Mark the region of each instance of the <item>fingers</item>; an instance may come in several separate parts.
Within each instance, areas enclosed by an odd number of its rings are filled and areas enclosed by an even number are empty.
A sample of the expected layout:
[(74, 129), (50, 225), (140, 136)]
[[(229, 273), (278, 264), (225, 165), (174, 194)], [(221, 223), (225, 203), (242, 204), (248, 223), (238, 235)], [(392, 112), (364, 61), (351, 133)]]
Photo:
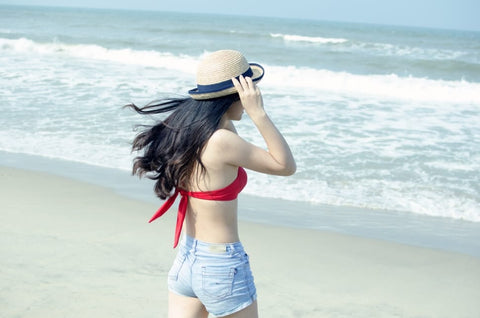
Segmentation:
[(251, 77), (248, 77), (244, 78), (248, 87), (251, 89), (254, 89), (255, 87), (255, 83), (254, 85), (253, 81)]
[(263, 105), (263, 101), (261, 93), (258, 87), (253, 81), (251, 77), (240, 76), (237, 78), (232, 78), (233, 85), (237, 91), (241, 101), (242, 106), (245, 110), (249, 116), (255, 116), (259, 114), (264, 112)]
[(244, 89), (245, 90), (249, 88), (246, 78), (242, 75), (240, 75), (239, 79), (241, 84)]
[(251, 78), (252, 77), (245, 77), (241, 75), (240, 78), (240, 82), (245, 90), (254, 88), (254, 84)]
[(238, 90), (236, 91), (240, 94), (246, 91), (251, 89), (255, 90), (256, 88), (256, 86), (253, 82), (251, 78), (252, 77), (245, 77), (242, 75), (240, 75), (238, 81), (236, 78), (232, 78), (232, 83), (233, 81), (234, 87)]
[(232, 78), (232, 81), (234, 86), (239, 94), (243, 92), (243, 88), (240, 82), (235, 78), (236, 77)]

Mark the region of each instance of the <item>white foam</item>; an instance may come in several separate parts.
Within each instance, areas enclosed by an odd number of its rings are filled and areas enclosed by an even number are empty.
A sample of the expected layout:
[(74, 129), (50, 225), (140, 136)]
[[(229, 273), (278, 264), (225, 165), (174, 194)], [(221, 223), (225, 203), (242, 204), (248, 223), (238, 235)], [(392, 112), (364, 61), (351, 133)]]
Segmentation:
[(302, 94), (318, 94), (325, 92), (360, 97), (373, 97), (391, 100), (449, 103), (461, 103), (480, 104), (480, 83), (461, 81), (434, 80), (425, 78), (407, 77), (401, 77), (395, 74), (385, 75), (362, 75), (309, 68), (266, 66), (267, 73), (262, 85), (268, 85), (269, 89), (285, 91), (285, 87), (289, 88), (293, 95)]
[(60, 56), (100, 60), (128, 64), (156, 67), (178, 70), (187, 73), (193, 73), (198, 62), (198, 57), (195, 58), (185, 55), (176, 56), (170, 53), (149, 50), (115, 49), (109, 49), (98, 45), (88, 44), (65, 44), (60, 42), (44, 43), (40, 43), (24, 38), (18, 39), (0, 39), (0, 49), (5, 50), (11, 50), (24, 53), (60, 55)]
[(459, 50), (432, 48), (426, 48), (404, 45), (385, 43), (374, 43), (354, 41), (350, 41), (348, 48), (336, 48), (339, 50), (360, 51), (364, 54), (372, 55), (385, 56), (412, 57), (411, 58), (426, 60), (453, 60), (461, 58), (467, 55), (466, 52)]
[[(270, 36), (274, 38), (280, 38), (287, 42), (300, 42), (314, 44), (346, 44), (344, 45), (329, 46), (329, 50), (342, 52), (347, 51), (360, 51), (364, 54), (372, 55), (385, 56), (411, 57), (413, 58), (429, 60), (452, 60), (464, 58), (468, 55), (465, 51), (458, 50), (431, 48), (425, 48), (407, 45), (402, 45), (387, 43), (381, 43), (357, 41), (352, 39), (338, 38), (318, 37), (290, 34), (270, 33)], [(472, 62), (478, 63), (477, 59)]]
[(344, 43), (348, 41), (347, 39), (339, 38), (333, 38), (315, 37), (298, 35), (284, 34), (274, 33), (270, 33), (271, 37), (277, 38), (281, 38), (286, 41), (297, 42), (303, 42), (319, 44), (337, 44)]
[[(360, 75), (307, 68), (266, 65), (266, 75), (261, 85), (268, 98), (267, 108), (294, 151), (299, 168), (296, 175), (288, 179), (261, 175), (253, 176), (244, 192), (252, 195), (303, 201), (312, 203), (406, 211), (480, 222), (477, 184), (479, 167), (474, 143), (478, 135), (478, 107), (480, 103), (480, 84), (461, 81), (444, 81), (389, 75)], [(134, 137), (130, 127), (139, 121), (127, 112), (120, 114), (119, 106), (133, 98), (132, 91), (139, 96), (154, 96), (160, 91), (176, 91), (184, 88), (191, 75), (191, 66), (186, 67), (183, 63), (195, 64), (201, 56), (179, 56), (155, 51), (115, 50), (93, 45), (70, 45), (59, 43), (39, 43), (26, 39), (0, 40), (0, 57), (3, 74), (11, 77), (0, 76), (7, 110), (0, 119), (6, 119), (0, 134), (0, 150), (39, 155), (127, 170), (131, 164), (129, 141)], [(251, 122), (245, 120), (238, 124), (240, 135), (262, 146), (263, 140)], [(8, 63), (10, 55), (20, 61), (34, 61), (34, 63)], [(123, 64), (147, 65), (138, 72), (136, 67), (123, 67)], [(452, 192), (450, 177), (459, 194)], [(109, 61), (109, 72), (100, 72)], [(440, 173), (432, 175), (431, 169), (441, 169)], [(64, 60), (61, 68), (57, 67), (59, 58)], [(76, 103), (80, 100), (86, 103), (81, 108)], [(414, 175), (403, 176), (416, 169)], [(157, 67), (168, 69), (159, 73)], [(470, 175), (465, 181), (461, 175)], [(395, 171), (388, 165), (394, 163)], [(26, 104), (30, 110), (25, 113)]]
[(440, 217), (465, 220), (475, 222), (480, 222), (480, 207), (474, 197), (459, 196), (440, 188), (433, 188), (420, 187), (416, 183), (388, 180), (388, 178), (356, 181), (340, 180), (336, 183), (318, 180), (307, 179), (294, 182), (290, 180), (249, 172), (251, 178), (244, 192), (256, 196), (308, 202), (314, 204), (373, 209), (373, 210), (406, 211), (412, 213)]
[(471, 172), (473, 173), (477, 172), (478, 167), (472, 164), (454, 162), (438, 161), (435, 161), (431, 162), (427, 162), (424, 164), (430, 167), (451, 171), (467, 172)]
[[(362, 75), (303, 67), (266, 65), (266, 75), (261, 85), (268, 86), (270, 91), (288, 92), (292, 94), (312, 95), (324, 92), (354, 96), (372, 97), (391, 100), (450, 103), (463, 103), (480, 104), (480, 83), (461, 81), (434, 80), (426, 78), (408, 77), (401, 77), (395, 74), (385, 75)], [(125, 49), (109, 49), (97, 45), (83, 44), (70, 45), (56, 42), (50, 43), (39, 43), (23, 38), (13, 40), (0, 38), (0, 50), (10, 50), (23, 53), (58, 55), (69, 57), (109, 61), (116, 63), (129, 64), (163, 68), (182, 72), (186, 74), (193, 75), (199, 60), (206, 52), (200, 56), (176, 55), (166, 52)]]

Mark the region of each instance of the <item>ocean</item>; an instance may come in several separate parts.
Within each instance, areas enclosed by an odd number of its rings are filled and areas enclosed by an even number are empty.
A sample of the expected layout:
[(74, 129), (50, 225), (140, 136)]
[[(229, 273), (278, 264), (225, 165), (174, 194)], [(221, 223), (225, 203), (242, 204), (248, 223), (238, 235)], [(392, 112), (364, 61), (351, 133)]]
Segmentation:
[[(315, 210), (356, 211), (367, 211), (383, 218), (401, 215), (411, 218), (421, 217), (423, 224), (441, 222), (474, 228), (477, 238), (480, 221), (480, 32), (273, 18), (159, 12), (13, 6), (0, 6), (0, 152), (67, 161), (128, 173), (131, 168), (130, 144), (135, 134), (134, 125), (145, 123), (145, 119), (121, 107), (132, 102), (141, 105), (162, 97), (185, 95), (195, 84), (195, 70), (198, 62), (206, 53), (225, 48), (241, 50), (249, 61), (262, 64), (267, 71), (260, 85), (268, 112), (291, 146), (299, 168), (293, 177), (284, 178), (249, 172), (249, 182), (243, 193), (255, 199), (278, 200), (308, 206)], [(246, 117), (236, 125), (240, 135), (252, 142), (265, 145), (250, 120)], [(325, 220), (309, 215), (309, 223), (322, 227)]]

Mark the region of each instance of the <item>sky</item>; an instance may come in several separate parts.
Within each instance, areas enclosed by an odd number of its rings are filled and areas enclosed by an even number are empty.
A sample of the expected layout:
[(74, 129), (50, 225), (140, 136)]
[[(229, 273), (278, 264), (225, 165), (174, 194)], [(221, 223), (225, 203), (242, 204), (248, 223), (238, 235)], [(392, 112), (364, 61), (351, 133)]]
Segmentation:
[(258, 16), (298, 18), (333, 21), (428, 27), (446, 29), (456, 29), (480, 31), (480, 0), (474, 0), (290, 0), (286, 1), (278, 0), (243, 0), (239, 1), (211, 0), (121, 0), (0, 0), (0, 4), (25, 5), (40, 5), (99, 8), (130, 9), (200, 13), (253, 15)]

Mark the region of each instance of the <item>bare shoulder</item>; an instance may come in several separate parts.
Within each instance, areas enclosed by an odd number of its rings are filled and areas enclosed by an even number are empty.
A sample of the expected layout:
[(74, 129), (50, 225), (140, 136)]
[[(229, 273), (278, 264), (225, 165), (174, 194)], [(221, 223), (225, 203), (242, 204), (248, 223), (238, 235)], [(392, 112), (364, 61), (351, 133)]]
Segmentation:
[(226, 157), (225, 154), (231, 152), (231, 148), (232, 142), (235, 138), (240, 138), (236, 133), (231, 131), (227, 129), (222, 128), (215, 131), (209, 139), (203, 150), (202, 157), (202, 161), (203, 161), (213, 167), (220, 167), (227, 163), (225, 161)]
[(224, 148), (232, 143), (232, 141), (240, 139), (240, 137), (234, 132), (230, 130), (221, 128), (215, 131), (208, 141), (207, 146), (214, 148), (221, 147), (219, 148)]

